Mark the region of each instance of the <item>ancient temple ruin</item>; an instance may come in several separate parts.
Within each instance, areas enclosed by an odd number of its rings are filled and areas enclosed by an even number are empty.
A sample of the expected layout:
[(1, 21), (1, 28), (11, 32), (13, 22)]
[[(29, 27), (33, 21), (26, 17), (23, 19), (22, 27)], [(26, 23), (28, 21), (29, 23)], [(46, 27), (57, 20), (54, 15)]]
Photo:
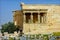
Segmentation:
[(14, 11), (13, 20), (15, 24), (15, 25), (19, 26), (19, 29), (22, 30), (23, 33), (27, 33), (30, 32), (35, 34), (36, 33), (49, 33), (56, 32), (60, 32), (60, 5), (55, 4), (57, 5), (53, 4), (27, 4), (21, 3), (21, 10), (18, 10)]

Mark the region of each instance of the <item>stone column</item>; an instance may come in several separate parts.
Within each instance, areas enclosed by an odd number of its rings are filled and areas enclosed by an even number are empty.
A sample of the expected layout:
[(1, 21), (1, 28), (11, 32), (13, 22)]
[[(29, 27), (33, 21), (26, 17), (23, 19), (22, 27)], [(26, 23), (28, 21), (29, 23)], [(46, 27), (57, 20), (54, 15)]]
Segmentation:
[(44, 23), (44, 17), (40, 16), (40, 23)]
[(33, 14), (31, 12), (31, 23), (33, 23)]
[(38, 12), (38, 23), (40, 23), (40, 14)]
[(26, 23), (26, 16), (24, 12), (24, 21), (23, 19), (24, 23)]
[(43, 20), (45, 24), (46, 22), (46, 15), (42, 18), (45, 20)]

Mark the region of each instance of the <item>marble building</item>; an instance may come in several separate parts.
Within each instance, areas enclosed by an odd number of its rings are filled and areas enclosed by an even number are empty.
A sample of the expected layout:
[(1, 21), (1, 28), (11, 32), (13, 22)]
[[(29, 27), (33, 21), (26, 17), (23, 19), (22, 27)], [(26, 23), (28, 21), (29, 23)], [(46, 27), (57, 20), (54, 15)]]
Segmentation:
[(24, 33), (31, 33), (36, 34), (39, 33), (37, 34), (42, 33), (49, 33), (56, 32), (60, 32), (60, 5), (55, 4), (57, 5), (53, 4), (27, 4), (21, 3), (20, 7), (21, 5), (21, 10), (19, 10), (13, 11), (14, 15), (13, 13), (13, 20), (16, 26)]

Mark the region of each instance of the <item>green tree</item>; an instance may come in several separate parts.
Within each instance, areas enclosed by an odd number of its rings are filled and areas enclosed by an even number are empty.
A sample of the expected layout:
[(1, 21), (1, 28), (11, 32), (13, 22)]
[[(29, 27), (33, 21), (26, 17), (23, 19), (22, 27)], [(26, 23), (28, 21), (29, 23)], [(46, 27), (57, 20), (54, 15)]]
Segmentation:
[(13, 22), (9, 22), (4, 24), (3, 23), (1, 31), (2, 33), (5, 32), (12, 33), (17, 30), (17, 29)]

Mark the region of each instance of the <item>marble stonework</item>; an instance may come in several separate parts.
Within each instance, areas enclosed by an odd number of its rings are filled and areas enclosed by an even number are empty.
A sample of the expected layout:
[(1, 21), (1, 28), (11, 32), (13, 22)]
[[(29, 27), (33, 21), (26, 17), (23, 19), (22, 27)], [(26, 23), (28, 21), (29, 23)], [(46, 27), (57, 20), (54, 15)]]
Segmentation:
[[(34, 34), (41, 33), (49, 33), (56, 32), (60, 32), (60, 5), (55, 4), (57, 5), (53, 4), (27, 4), (21, 3), (21, 10), (18, 10), (14, 11), (13, 20), (15, 24), (15, 25), (19, 26), (20, 29), (23, 30), (24, 33), (29, 33), (29, 32)], [(37, 16), (34, 16), (35, 15)], [(43, 18), (42, 19), (42, 17), (43, 17)], [(41, 19), (40, 20), (40, 18), (41, 18)], [(44, 21), (41, 21), (42, 20)]]

